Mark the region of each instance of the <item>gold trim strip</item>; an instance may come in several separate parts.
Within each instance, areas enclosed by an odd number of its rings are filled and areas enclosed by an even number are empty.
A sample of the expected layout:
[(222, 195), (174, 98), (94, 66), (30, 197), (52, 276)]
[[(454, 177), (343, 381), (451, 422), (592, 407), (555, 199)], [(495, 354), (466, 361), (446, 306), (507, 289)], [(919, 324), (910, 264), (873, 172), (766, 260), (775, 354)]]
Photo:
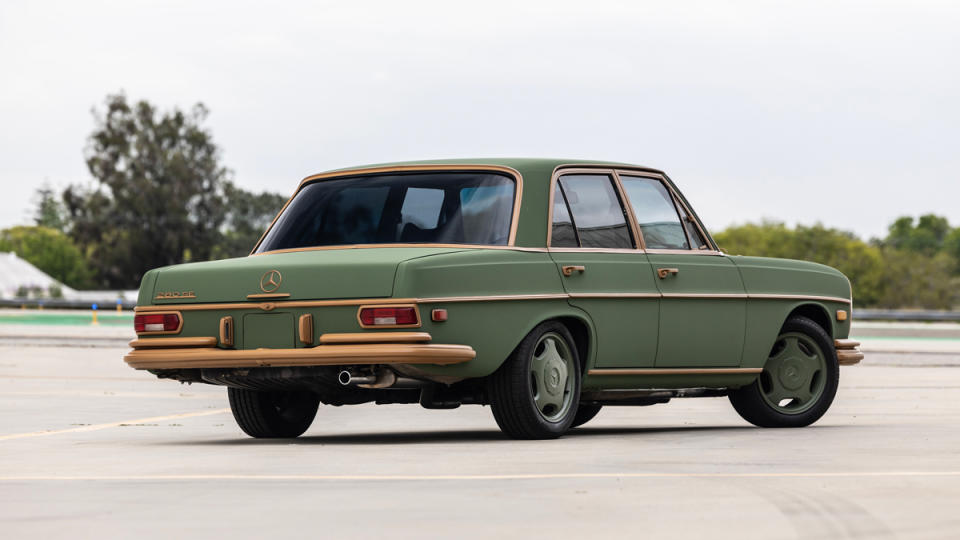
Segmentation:
[[(520, 172), (510, 167), (499, 165), (463, 163), (459, 164), (435, 164), (391, 166), (341, 170), (313, 175), (304, 178), (261, 236), (249, 254), (258, 255), (256, 251), (268, 233), (293, 199), (307, 183), (326, 179), (396, 172), (438, 171), (451, 172), (490, 171), (504, 173), (509, 175), (515, 180), (515, 198), (507, 246), (514, 246), (519, 222), (519, 216), (522, 203), (523, 187), (523, 178)], [(268, 251), (261, 254), (307, 250), (312, 248)]]
[(439, 297), (417, 299), (417, 303), (438, 303), (461, 302), (503, 301), (522, 300), (535, 300), (564, 299), (569, 298), (569, 294), (565, 293), (549, 293), (547, 294), (500, 295), (482, 296)]
[(184, 338), (156, 338), (136, 339), (129, 342), (129, 346), (135, 349), (179, 348), (192, 347), (212, 347), (217, 345), (217, 338), (213, 337), (186, 337)]
[(135, 312), (151, 312), (159, 310), (167, 310), (171, 307), (175, 307), (182, 311), (195, 311), (237, 309), (260, 309), (266, 311), (270, 311), (277, 308), (304, 308), (338, 306), (350, 306), (368, 304), (372, 302), (379, 304), (405, 304), (416, 303), (418, 299), (408, 298), (366, 298), (364, 299), (331, 300), (297, 301), (285, 301), (277, 303), (242, 303), (189, 304), (174, 306), (138, 306), (134, 308)]
[(763, 368), (649, 368), (638, 369), (628, 368), (612, 368), (602, 369), (592, 369), (588, 371), (587, 375), (635, 376), (658, 375), (725, 375), (754, 374), (763, 372)]
[(766, 299), (805, 300), (812, 300), (829, 301), (850, 304), (852, 303), (851, 299), (843, 298), (839, 297), (823, 296), (798, 295), (788, 294), (760, 294), (750, 293), (746, 296), (751, 299)]
[(800, 300), (829, 301), (850, 304), (851, 300), (837, 297), (821, 296), (732, 293), (728, 294), (646, 293), (547, 293), (543, 294), (531, 294), (418, 298), (376, 298), (340, 300), (294, 301), (271, 303), (240, 303), (190, 304), (167, 306), (136, 306), (135, 313), (147, 312), (151, 313), (167, 311), (172, 307), (182, 311), (224, 310), (231, 309), (260, 309), (266, 311), (277, 309), (327, 307), (331, 306), (376, 305), (423, 304), (467, 302), (564, 299), (571, 298), (668, 298), (737, 299), (741, 298), (763, 300)]
[(253, 294), (247, 295), (246, 299), (272, 299), (287, 298), (292, 295), (289, 293), (265, 293), (261, 294)]
[(750, 295), (743, 293), (663, 293), (661, 297), (666, 298), (695, 299), (747, 299)]
[(475, 352), (470, 346), (460, 345), (416, 344), (399, 344), (324, 345), (310, 348), (284, 349), (229, 350), (216, 348), (202, 349), (175, 349), (135, 350), (127, 354), (124, 359), (130, 366), (139, 369), (234, 368), (241, 367), (299, 366), (378, 364), (420, 364), (447, 365), (467, 362), (477, 357)]
[(365, 343), (418, 343), (429, 342), (433, 339), (429, 333), (423, 332), (378, 332), (376, 333), (332, 333), (322, 334), (319, 339), (320, 345), (337, 344), (345, 344), (352, 343), (356, 344)]
[(658, 299), (662, 297), (660, 293), (569, 293), (569, 298), (654, 298)]

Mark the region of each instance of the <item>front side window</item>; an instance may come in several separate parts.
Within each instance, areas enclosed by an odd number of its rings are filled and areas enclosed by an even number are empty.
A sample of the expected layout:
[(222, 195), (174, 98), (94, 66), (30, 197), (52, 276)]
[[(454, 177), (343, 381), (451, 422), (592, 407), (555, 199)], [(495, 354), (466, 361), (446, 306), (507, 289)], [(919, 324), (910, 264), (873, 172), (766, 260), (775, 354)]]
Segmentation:
[(632, 249), (634, 245), (627, 224), (626, 217), (610, 176), (591, 174), (573, 174), (560, 177), (558, 181), (572, 215), (572, 221), (579, 239), (580, 247), (589, 248), (617, 248)]
[(257, 253), (283, 249), (358, 244), (424, 243), (503, 245), (508, 243), (515, 199), (515, 180), (497, 173), (467, 172), (426, 173), (386, 174), (315, 181), (303, 187), (284, 210), (257, 249)]
[(647, 249), (669, 249), (686, 250), (690, 248), (680, 217), (671, 195), (664, 185), (657, 179), (643, 177), (621, 176), (623, 186), (635, 214)]

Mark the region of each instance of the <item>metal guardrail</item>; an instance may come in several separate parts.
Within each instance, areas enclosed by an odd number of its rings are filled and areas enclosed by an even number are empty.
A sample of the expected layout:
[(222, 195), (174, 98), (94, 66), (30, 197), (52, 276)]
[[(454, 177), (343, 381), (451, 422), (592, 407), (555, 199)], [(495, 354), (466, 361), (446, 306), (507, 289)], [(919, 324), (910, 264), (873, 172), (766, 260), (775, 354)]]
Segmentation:
[(903, 321), (926, 322), (960, 322), (960, 311), (907, 310), (856, 309), (853, 311), (853, 321)]
[[(105, 302), (95, 302), (74, 300), (58, 299), (14, 299), (0, 299), (0, 307), (13, 308), (42, 309), (78, 309), (91, 310), (96, 303), (98, 310), (115, 310), (117, 305), (117, 301)], [(120, 306), (125, 310), (132, 310), (137, 303), (134, 301), (125, 301), (120, 301)]]

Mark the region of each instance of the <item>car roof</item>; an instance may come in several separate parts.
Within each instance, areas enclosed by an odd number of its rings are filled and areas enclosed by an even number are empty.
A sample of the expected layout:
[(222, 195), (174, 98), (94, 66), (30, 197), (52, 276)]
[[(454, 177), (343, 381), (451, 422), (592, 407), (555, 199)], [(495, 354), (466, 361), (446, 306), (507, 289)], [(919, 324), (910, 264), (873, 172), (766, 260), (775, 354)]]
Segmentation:
[(621, 167), (635, 169), (640, 169), (653, 172), (662, 173), (660, 170), (636, 164), (599, 160), (559, 158), (532, 158), (526, 157), (488, 158), (467, 158), (445, 159), (421, 160), (371, 164), (336, 169), (317, 174), (323, 174), (384, 167), (392, 167), (426, 165), (494, 165), (512, 168), (521, 173), (525, 178), (529, 175), (536, 176), (545, 170), (551, 171), (561, 166), (584, 166), (591, 165), (611, 167)]

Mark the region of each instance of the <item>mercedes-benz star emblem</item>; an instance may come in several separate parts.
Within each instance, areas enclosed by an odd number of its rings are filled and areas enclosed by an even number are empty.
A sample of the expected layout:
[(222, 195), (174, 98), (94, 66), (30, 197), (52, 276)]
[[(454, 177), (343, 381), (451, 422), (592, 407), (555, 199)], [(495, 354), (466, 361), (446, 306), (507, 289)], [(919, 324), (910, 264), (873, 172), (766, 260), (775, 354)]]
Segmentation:
[(261, 290), (266, 293), (271, 293), (279, 289), (282, 279), (281, 273), (277, 270), (269, 270), (261, 277), (260, 284)]

